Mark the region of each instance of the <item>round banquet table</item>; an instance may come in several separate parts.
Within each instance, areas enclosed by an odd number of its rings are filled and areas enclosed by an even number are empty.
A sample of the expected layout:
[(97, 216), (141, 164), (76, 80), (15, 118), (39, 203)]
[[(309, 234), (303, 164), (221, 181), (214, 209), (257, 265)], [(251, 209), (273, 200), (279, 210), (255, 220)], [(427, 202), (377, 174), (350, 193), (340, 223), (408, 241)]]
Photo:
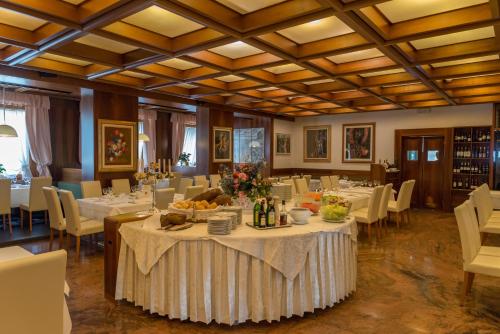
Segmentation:
[[(270, 230), (257, 230), (245, 225), (240, 225), (229, 235), (208, 235), (207, 224), (197, 224), (186, 230), (171, 232), (159, 230), (159, 214), (142, 221), (122, 224), (119, 231), (122, 239), (118, 265), (115, 297), (118, 301), (124, 299), (151, 312), (173, 319), (222, 323), (232, 325), (250, 320), (256, 322), (264, 320), (271, 321), (294, 315), (303, 316), (305, 312), (312, 312), (316, 309), (330, 307), (348, 297), (356, 288), (357, 263), (356, 224), (354, 218), (348, 217), (344, 223), (336, 224), (323, 222), (319, 217), (311, 217), (308, 224)], [(244, 220), (249, 220), (252, 216), (244, 216)]]

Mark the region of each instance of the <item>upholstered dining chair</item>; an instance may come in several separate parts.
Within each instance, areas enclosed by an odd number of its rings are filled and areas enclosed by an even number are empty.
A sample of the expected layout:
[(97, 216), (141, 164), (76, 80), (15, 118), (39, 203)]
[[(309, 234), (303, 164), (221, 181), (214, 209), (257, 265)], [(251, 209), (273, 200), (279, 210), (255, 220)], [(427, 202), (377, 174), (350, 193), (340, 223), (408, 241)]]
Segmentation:
[(477, 220), (472, 201), (468, 200), (454, 209), (459, 231), (462, 248), (464, 278), (463, 291), (461, 298), (461, 305), (463, 305), (466, 297), (471, 289), (475, 274), (483, 274), (491, 276), (500, 277), (500, 247), (481, 246), (480, 234)]
[(98, 179), (93, 181), (82, 181), (80, 182), (82, 194), (83, 199), (84, 198), (93, 198), (100, 197), (103, 195), (102, 190), (101, 183)]
[(311, 178), (312, 178), (312, 175), (303, 175), (303, 177), (306, 181), (307, 182), (307, 186), (309, 187)]
[(266, 179), (272, 184), (274, 184), (278, 183), (279, 179), (276, 177), (270, 177)]
[(110, 182), (112, 182), (112, 188), (113, 192), (115, 195), (124, 194), (130, 194), (131, 191), (129, 179), (114, 179)]
[(174, 176), (174, 177), (169, 179), (169, 188), (174, 188), (176, 193), (179, 193), (179, 189), (180, 183), (181, 178), (179, 177)]
[(184, 194), (184, 199), (190, 199), (204, 192), (204, 190), (203, 186), (199, 185), (197, 186), (190, 186), (186, 187), (186, 190)]
[(293, 198), (295, 196), (297, 192), (294, 180), (290, 179), (285, 179), (280, 182), (282, 182), (291, 186), (291, 192)]
[(369, 200), (368, 207), (363, 208), (356, 210), (351, 213), (355, 218), (357, 223), (367, 224), (368, 236), (369, 240), (371, 240), (371, 224), (377, 224), (379, 220), (379, 212), (380, 204), (384, 190), (384, 186), (376, 186), (373, 190)]
[(415, 180), (407, 180), (402, 183), (400, 190), (397, 197), (397, 201), (390, 200), (388, 206), (388, 213), (394, 213), (396, 216), (395, 220), (398, 228), (399, 228), (400, 224), (403, 220), (405, 213), (406, 215), (406, 219), (409, 224), (410, 218), (409, 210), (411, 206), (411, 200), (413, 189), (415, 184)]
[(302, 178), (297, 178), (293, 181), (295, 181), (296, 190), (298, 194), (302, 195), (308, 192), (308, 188), (306, 179)]
[(339, 175), (330, 175), (330, 180), (332, 188), (332, 189), (336, 189), (340, 188), (340, 186), (339, 179), (340, 179)]
[(12, 234), (12, 230), (11, 207), (11, 179), (0, 179), (0, 213), (2, 217), (3, 228), (5, 232), (6, 226), (6, 215), (8, 219), (8, 221), (10, 234)]
[(291, 179), (290, 176), (282, 176), (280, 177), (279, 178), (280, 182), (283, 182), (285, 180)]
[(49, 250), (52, 250), (52, 246), (54, 238), (54, 231), (58, 231), (59, 243), (59, 249), (63, 248), (62, 247), (63, 239), (63, 234), (66, 229), (66, 223), (63, 214), (60, 201), (57, 192), (55, 188), (51, 187), (43, 187), (42, 190), (44, 194), (46, 200), (49, 213), (50, 229)]
[(20, 212), (21, 228), (23, 227), (24, 217), (24, 211), (27, 211), (29, 214), (29, 231), (32, 232), (32, 213), (39, 211), (44, 211), (44, 219), (47, 223), (47, 206), (45, 198), (42, 192), (42, 188), (51, 186), (52, 182), (52, 177), (33, 177), (31, 180), (28, 203), (20, 203)]
[(193, 179), (196, 186), (199, 181), (200, 184), (197, 185), (201, 185), (201, 181), (202, 182), (207, 181), (207, 179), (205, 175), (196, 175), (192, 177), (194, 178)]
[(193, 179), (189, 178), (181, 178), (180, 181), (179, 186), (177, 192), (177, 193), (184, 194), (185, 194), (187, 187), (192, 186), (193, 184)]
[(157, 188), (155, 197), (156, 201), (156, 208), (160, 210), (164, 210), (168, 209), (168, 205), (173, 202), (175, 193), (175, 188), (161, 188), (163, 189), (158, 189)]
[(294, 179), (299, 179), (302, 177), (299, 175), (294, 175), (290, 177), (291, 179), (296, 180)]
[(490, 192), (489, 188), (487, 184), (483, 184), (472, 192), (472, 199), (474, 204), (477, 209), (477, 214), (479, 222), (479, 230), (483, 238), (489, 233), (496, 234), (500, 234), (500, 212), (495, 212), (493, 209), (493, 204), (491, 199)]
[(104, 224), (100, 221), (90, 219), (86, 220), (82, 220), (79, 211), (78, 205), (71, 191), (61, 190), (59, 191), (66, 218), (67, 244), (68, 252), (71, 245), (71, 235), (76, 238), (76, 258), (79, 262), (80, 254), (80, 237), (82, 236), (96, 234), (100, 233), (104, 231)]
[(64, 292), (66, 271), (67, 253), (63, 250), (59, 250), (40, 254), (24, 256), (16, 259), (1, 261), (0, 266), (0, 296), (2, 296), (2, 303), (0, 303), (1, 322), (1, 333), (40, 333), (63, 334), (64, 324)]
[(323, 190), (328, 191), (332, 190), (332, 188), (331, 181), (329, 176), (320, 176), (320, 180)]
[(196, 186), (201, 186), (203, 187), (203, 191), (207, 191), (209, 187), (209, 182), (206, 178), (204, 179), (200, 179), (196, 180), (196, 178), (194, 184)]
[(385, 225), (386, 231), (387, 229), (388, 205), (392, 194), (393, 183), (389, 183), (384, 186), (384, 188), (380, 203), (378, 216), (380, 228), (381, 228)]
[(221, 176), (218, 174), (211, 174), (210, 177), (210, 185), (212, 188), (216, 188), (220, 186)]

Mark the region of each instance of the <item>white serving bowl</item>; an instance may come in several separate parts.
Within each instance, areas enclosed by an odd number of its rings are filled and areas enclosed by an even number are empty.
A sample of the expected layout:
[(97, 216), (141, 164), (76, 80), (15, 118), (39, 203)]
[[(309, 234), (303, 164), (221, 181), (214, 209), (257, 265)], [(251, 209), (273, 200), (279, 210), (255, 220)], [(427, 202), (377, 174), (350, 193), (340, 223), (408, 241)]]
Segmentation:
[(295, 208), (291, 208), (288, 212), (296, 224), (306, 224), (308, 219), (312, 214), (312, 213), (309, 209), (305, 208), (297, 207), (293, 207)]

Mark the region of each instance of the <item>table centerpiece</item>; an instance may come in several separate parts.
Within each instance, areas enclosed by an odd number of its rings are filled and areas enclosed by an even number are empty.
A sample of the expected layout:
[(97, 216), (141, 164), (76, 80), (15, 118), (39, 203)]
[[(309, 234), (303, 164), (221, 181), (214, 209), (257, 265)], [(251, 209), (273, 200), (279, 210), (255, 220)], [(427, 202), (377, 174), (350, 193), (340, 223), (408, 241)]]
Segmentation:
[(156, 191), (157, 181), (160, 180), (174, 178), (169, 171), (161, 171), (159, 162), (151, 162), (148, 166), (144, 168), (144, 171), (135, 173), (134, 177), (138, 183), (138, 186), (141, 191), (145, 191), (147, 196), (147, 189), (146, 192), (144, 186), (149, 186), (152, 194), (152, 206), (151, 210), (153, 213), (157, 211), (156, 206)]

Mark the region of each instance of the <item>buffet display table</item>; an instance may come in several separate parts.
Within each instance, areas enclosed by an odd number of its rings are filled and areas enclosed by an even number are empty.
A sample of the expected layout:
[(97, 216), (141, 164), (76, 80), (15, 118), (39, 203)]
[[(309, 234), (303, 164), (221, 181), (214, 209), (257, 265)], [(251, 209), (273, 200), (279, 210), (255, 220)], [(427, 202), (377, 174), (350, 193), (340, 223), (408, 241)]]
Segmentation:
[[(317, 216), (309, 218), (309, 224), (264, 231), (241, 225), (229, 235), (208, 235), (206, 224), (196, 224), (191, 228), (183, 231), (169, 232), (159, 230), (159, 216), (155, 215), (145, 220), (123, 224), (119, 228), (121, 243), (116, 279), (116, 300), (125, 299), (146, 310), (173, 318), (209, 323), (213, 321), (232, 325), (250, 320), (256, 322), (278, 320), (282, 317), (300, 316), (317, 308), (330, 307), (348, 297), (356, 288), (357, 247), (356, 242), (357, 231), (354, 219), (350, 217), (343, 223), (333, 224), (324, 222)], [(251, 221), (251, 216), (244, 216), (244, 221)]]

